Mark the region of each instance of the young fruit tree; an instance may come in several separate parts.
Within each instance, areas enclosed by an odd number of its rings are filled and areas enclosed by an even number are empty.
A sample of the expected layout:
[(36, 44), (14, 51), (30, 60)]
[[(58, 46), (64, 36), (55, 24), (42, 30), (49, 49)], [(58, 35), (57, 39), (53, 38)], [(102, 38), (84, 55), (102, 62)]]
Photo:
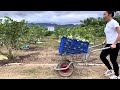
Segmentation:
[(48, 31), (47, 28), (35, 25), (33, 25), (29, 27), (29, 33), (30, 33), (28, 37), (29, 44), (30, 43), (35, 43), (39, 41), (41, 40), (39, 39), (41, 39), (45, 36)]
[(4, 17), (6, 18), (4, 20), (0, 19), (0, 40), (6, 48), (8, 52), (6, 53), (2, 53), (4, 52), (0, 51), (0, 54), (5, 55), (6, 55), (9, 60), (10, 60), (14, 59), (15, 55), (14, 53), (13, 55), (13, 50), (19, 48), (17, 47), (21, 47), (19, 46), (23, 44), (20, 43), (24, 43), (24, 39), (26, 39), (26, 36), (29, 35), (29, 28), (26, 21), (24, 20), (23, 20), (19, 22), (12, 19), (8, 17)]

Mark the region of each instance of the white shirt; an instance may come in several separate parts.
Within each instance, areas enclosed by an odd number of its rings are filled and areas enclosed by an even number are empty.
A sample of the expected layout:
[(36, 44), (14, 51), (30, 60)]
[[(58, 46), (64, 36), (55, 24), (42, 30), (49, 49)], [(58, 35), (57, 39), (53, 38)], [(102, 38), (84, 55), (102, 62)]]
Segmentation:
[(115, 20), (113, 19), (107, 23), (104, 31), (106, 36), (106, 43), (109, 44), (113, 44), (117, 38), (118, 34), (116, 30), (116, 27), (119, 27), (119, 23)]

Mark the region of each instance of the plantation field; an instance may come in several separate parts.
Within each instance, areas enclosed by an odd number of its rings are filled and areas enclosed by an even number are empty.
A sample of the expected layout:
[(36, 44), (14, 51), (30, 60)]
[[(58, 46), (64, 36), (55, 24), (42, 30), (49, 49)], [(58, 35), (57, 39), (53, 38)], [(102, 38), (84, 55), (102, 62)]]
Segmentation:
[[(12, 61), (9, 63), (6, 63), (5, 60), (1, 60), (0, 61), (1, 66), (0, 67), (0, 79), (19, 79), (108, 79), (108, 77), (106, 77), (102, 74), (105, 72), (106, 68), (105, 66), (83, 66), (79, 65), (75, 66), (75, 70), (72, 76), (70, 77), (62, 77), (58, 75), (56, 71), (54, 71), (54, 68), (56, 65), (61, 59), (61, 58), (58, 53), (59, 43), (56, 39), (54, 39), (51, 37), (47, 37), (42, 40), (45, 41), (41, 44), (37, 44), (35, 45), (31, 44), (31, 48), (28, 50), (17, 50), (16, 54), (19, 56), (15, 61)], [(88, 62), (89, 63), (93, 63), (102, 64), (101, 60), (99, 58), (100, 51), (96, 52), (92, 54), (91, 55), (90, 60), (93, 60)], [(5, 48), (1, 48), (5, 53)], [(118, 62), (120, 63), (119, 56), (118, 58)], [(9, 64), (11, 63), (15, 63), (13, 64)], [(3, 61), (5, 62), (3, 64)]]
[[(94, 45), (101, 44), (105, 38), (104, 27), (105, 29), (105, 24), (106, 24), (103, 18), (97, 17), (99, 18), (92, 18), (92, 17), (82, 20), (83, 21), (80, 20), (81, 25), (76, 25), (73, 27), (68, 27), (65, 25), (60, 25), (56, 26), (54, 31), (49, 31), (46, 26), (34, 25), (28, 25), (28, 21), (24, 20), (18, 21), (12, 19), (12, 18), (5, 16), (4, 19), (0, 19), (0, 79), (4, 78), (25, 79), (106, 79), (109, 77), (104, 77), (103, 74), (106, 70), (106, 68), (104, 65), (100, 66), (83, 66), (79, 65), (75, 66), (75, 71), (71, 77), (65, 77), (67, 78), (61, 77), (59, 76), (55, 70), (54, 72), (54, 67), (61, 61), (62, 57), (60, 56), (58, 52), (60, 40), (63, 36), (66, 37), (73, 39), (81, 40), (90, 43), (90, 46)], [(102, 64), (102, 63), (99, 57), (101, 51), (97, 51), (97, 52), (92, 53), (89, 59), (88, 64)], [(76, 55), (73, 57), (77, 59), (74, 60), (80, 60), (79, 56), (80, 57), (84, 57), (84, 55)], [(116, 16), (115, 18), (120, 24), (120, 16)], [(90, 50), (94, 50), (105, 46), (101, 46), (94, 48)], [(118, 62), (120, 65), (120, 52), (118, 58)], [(71, 55), (66, 57), (67, 58), (71, 59)]]

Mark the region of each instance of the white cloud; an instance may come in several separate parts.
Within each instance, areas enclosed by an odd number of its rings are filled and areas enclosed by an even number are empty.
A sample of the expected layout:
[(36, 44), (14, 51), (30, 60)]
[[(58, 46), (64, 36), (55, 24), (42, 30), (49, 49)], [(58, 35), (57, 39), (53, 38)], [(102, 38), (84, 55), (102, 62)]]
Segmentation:
[(97, 18), (98, 17), (102, 17), (103, 12), (101, 11), (0, 11), (0, 16), (2, 19), (5, 15), (6, 16), (13, 18), (14, 20), (18, 20), (19, 21), (23, 19), (27, 20), (29, 22), (33, 22), (48, 23), (52, 23), (63, 24), (76, 23), (80, 23), (80, 20), (82, 20), (89, 17), (93, 17)]

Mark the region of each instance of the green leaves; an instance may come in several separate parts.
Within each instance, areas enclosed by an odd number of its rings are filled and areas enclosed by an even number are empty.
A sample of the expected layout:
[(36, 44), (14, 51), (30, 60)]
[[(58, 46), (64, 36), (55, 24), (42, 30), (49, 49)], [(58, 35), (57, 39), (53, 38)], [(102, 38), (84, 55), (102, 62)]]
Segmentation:
[(0, 21), (0, 42), (2, 42), (6, 47), (8, 51), (8, 55), (7, 55), (9, 59), (13, 59), (14, 55), (12, 52), (12, 50), (18, 48), (19, 44), (20, 46), (23, 39), (24, 39), (27, 34), (28, 36), (28, 29), (29, 29), (26, 21), (24, 20), (23, 20), (19, 22), (12, 19), (8, 17), (5, 17), (4, 22), (1, 18)]
[(8, 54), (9, 52), (8, 56), (12, 56), (10, 57), (14, 56), (10, 54), (12, 54), (12, 50), (14, 49), (18, 49), (23, 45), (32, 41), (36, 42), (39, 39), (45, 36), (47, 32), (47, 28), (34, 25), (32, 26), (28, 26), (27, 21), (23, 20), (22, 20), (19, 22), (14, 20), (10, 18), (5, 16), (4, 22), (1, 18), (0, 21), (0, 42), (1, 42), (5, 45), (8, 50)]
[(97, 37), (101, 37), (104, 36), (104, 32), (105, 22), (103, 19), (103, 18), (98, 17), (100, 18), (95, 18), (89, 17), (91, 18), (88, 18), (82, 21), (79, 22), (83, 23), (78, 26), (72, 28), (64, 27), (58, 27), (56, 28), (54, 33), (57, 39), (59, 39), (63, 36), (65, 36), (71, 38), (78, 39), (83, 41), (87, 41), (91, 43), (95, 43), (95, 42), (97, 39)]
[(8, 43), (9, 47), (14, 48), (16, 48), (18, 44), (19, 45), (21, 42), (20, 40), (26, 37), (23, 36), (26, 36), (28, 33), (28, 29), (29, 29), (27, 24), (25, 20), (23, 20), (19, 22), (15, 21), (12, 19), (8, 17), (5, 17), (5, 20), (3, 24), (2, 30), (4, 34), (4, 36), (3, 40), (6, 41), (7, 40), (9, 44)]
[(31, 26), (29, 26), (29, 33), (28, 37), (27, 37), (29, 42), (31, 42), (36, 43), (38, 40), (46, 35), (48, 31), (47, 28), (39, 26), (33, 25)]

